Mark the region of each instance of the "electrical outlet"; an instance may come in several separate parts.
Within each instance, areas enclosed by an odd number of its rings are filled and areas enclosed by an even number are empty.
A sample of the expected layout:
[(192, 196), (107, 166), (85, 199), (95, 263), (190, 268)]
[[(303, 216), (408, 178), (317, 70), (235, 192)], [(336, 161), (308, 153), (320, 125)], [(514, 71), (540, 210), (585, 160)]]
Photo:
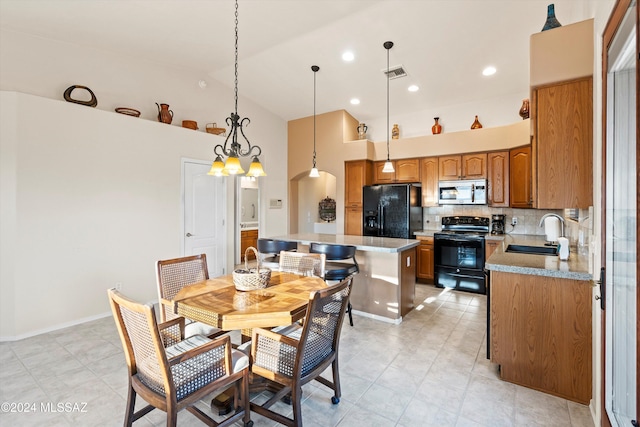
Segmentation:
[(122, 289), (122, 282), (116, 282), (115, 287), (116, 290), (121, 291)]
[(512, 217), (511, 224), (513, 226), (517, 225), (518, 221), (518, 218), (516, 217)]

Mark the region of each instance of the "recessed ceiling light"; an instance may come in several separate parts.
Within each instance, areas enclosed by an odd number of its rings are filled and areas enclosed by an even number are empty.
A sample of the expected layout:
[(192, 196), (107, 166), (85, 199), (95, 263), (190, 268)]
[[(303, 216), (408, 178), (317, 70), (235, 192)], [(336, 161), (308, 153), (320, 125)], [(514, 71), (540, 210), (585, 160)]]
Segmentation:
[(411, 92), (417, 92), (419, 89), (420, 88), (416, 85), (412, 85), (408, 87), (408, 91)]
[(354, 60), (354, 56), (353, 52), (349, 51), (347, 51), (342, 54), (342, 59), (347, 62), (353, 61)]
[(360, 104), (360, 100), (356, 98), (352, 98), (350, 101), (351, 104), (356, 105)]
[(492, 66), (489, 66), (485, 68), (482, 73), (485, 76), (490, 76), (496, 73), (496, 68)]

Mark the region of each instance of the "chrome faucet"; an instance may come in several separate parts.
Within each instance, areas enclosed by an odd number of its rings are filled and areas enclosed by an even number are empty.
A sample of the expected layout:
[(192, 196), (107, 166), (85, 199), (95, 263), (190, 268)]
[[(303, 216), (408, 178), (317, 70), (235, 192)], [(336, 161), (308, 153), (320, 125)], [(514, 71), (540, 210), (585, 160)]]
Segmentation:
[(561, 236), (559, 237), (565, 237), (564, 232), (564, 225), (565, 221), (564, 218), (557, 214), (553, 213), (548, 213), (544, 215), (543, 215), (540, 222), (539, 227), (543, 227), (544, 222), (545, 218), (552, 216), (556, 217), (560, 220), (561, 226)]

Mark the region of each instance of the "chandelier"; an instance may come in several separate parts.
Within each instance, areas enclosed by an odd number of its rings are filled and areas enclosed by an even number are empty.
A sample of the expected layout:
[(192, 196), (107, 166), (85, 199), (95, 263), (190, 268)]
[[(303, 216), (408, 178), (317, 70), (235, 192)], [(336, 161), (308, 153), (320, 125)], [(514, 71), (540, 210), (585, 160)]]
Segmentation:
[[(225, 140), (224, 145), (217, 144), (214, 148), (214, 153), (216, 156), (208, 175), (221, 176), (240, 174), (245, 172), (240, 163), (239, 157), (253, 156), (249, 170), (246, 175), (252, 177), (266, 176), (259, 159), (261, 152), (261, 148), (256, 145), (252, 145), (244, 133), (243, 126), (250, 124), (250, 119), (247, 117), (240, 119), (238, 112), (238, 1), (236, 0), (235, 5), (235, 109), (225, 121), (230, 128), (229, 133)], [(245, 149), (238, 140), (239, 133), (246, 142), (247, 148)], [(223, 157), (227, 158), (223, 163)]]

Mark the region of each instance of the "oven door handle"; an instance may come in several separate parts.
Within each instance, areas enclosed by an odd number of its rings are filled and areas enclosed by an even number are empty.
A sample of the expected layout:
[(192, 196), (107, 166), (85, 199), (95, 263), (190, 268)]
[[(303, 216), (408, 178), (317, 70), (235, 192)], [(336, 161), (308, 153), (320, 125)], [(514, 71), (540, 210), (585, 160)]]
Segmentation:
[(478, 276), (471, 275), (465, 274), (453, 273), (449, 273), (447, 274), (453, 277), (466, 278), (477, 279), (480, 277)]
[(464, 243), (481, 243), (481, 239), (459, 239), (447, 237), (446, 238), (440, 239), (436, 239), (436, 243), (438, 240), (447, 242)]

